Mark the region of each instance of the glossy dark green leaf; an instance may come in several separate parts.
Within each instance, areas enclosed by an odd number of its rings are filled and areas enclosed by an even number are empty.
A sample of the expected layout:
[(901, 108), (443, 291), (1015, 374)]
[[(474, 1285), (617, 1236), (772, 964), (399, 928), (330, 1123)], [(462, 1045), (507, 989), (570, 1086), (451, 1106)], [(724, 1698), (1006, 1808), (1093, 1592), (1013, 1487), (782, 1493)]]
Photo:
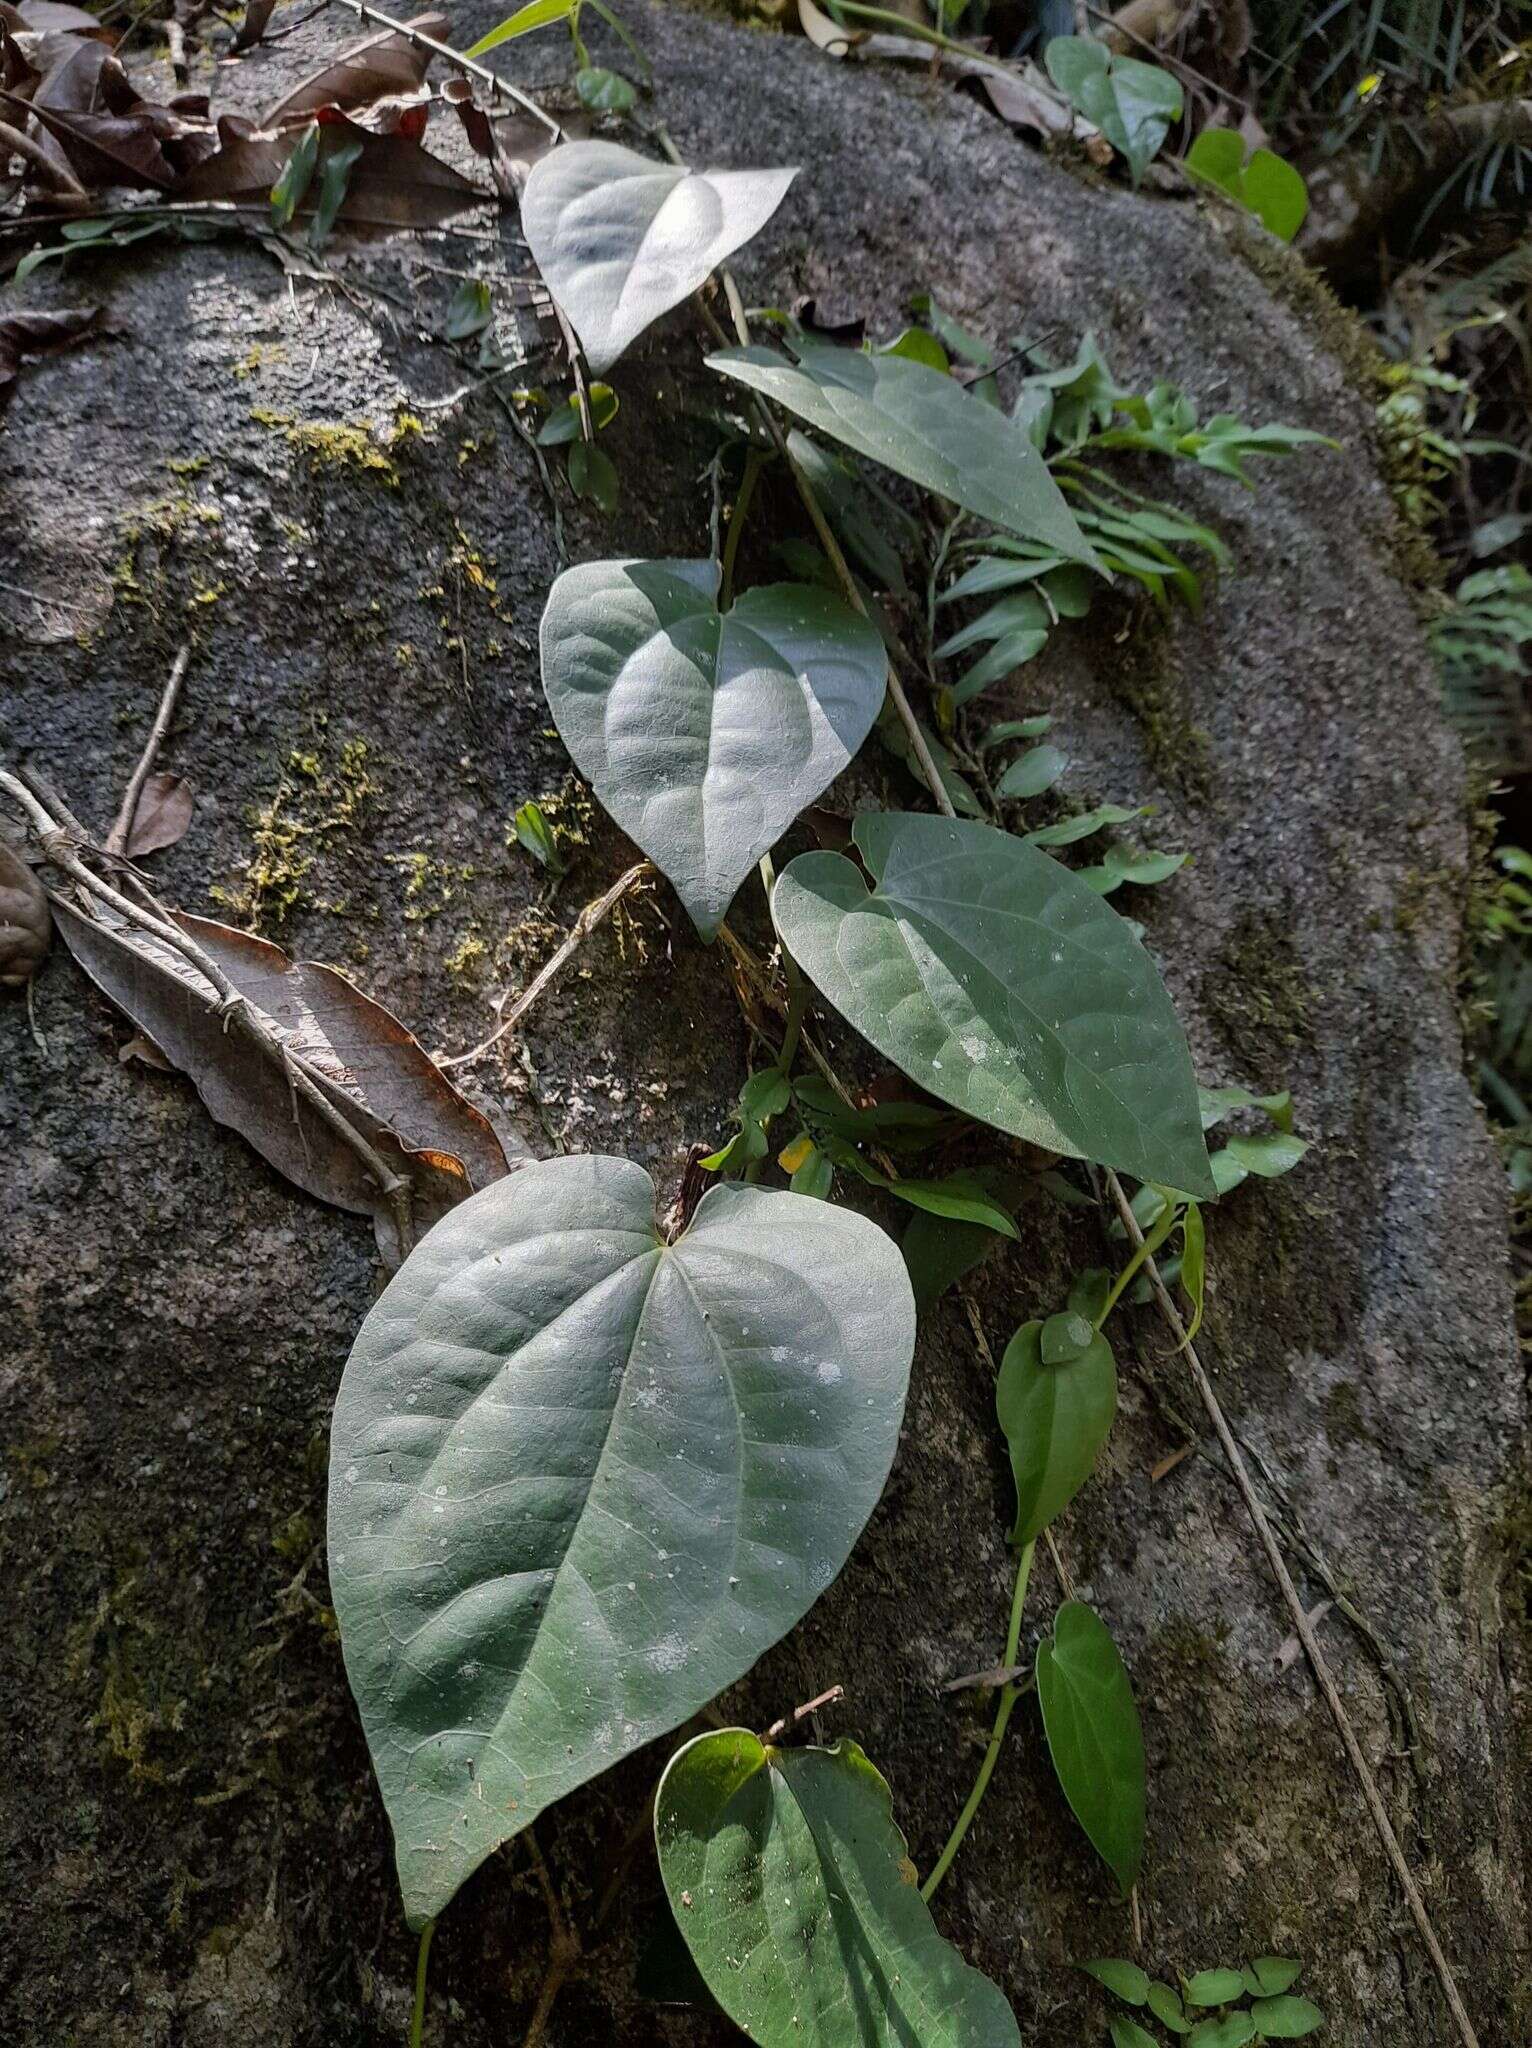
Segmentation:
[(1060, 556), (1095, 568), (1095, 557), (1056, 483), (1025, 432), (966, 392), (955, 380), (921, 363), (818, 344), (804, 344), (799, 364), (764, 346), (732, 349), (708, 357), (709, 366), (779, 404), (814, 428), (960, 506), (1023, 537), (1043, 541)]
[(1019, 1546), (1033, 1540), (1056, 1518), (1090, 1476), (1115, 1417), (1117, 1397), (1115, 1363), (1106, 1338), (1096, 1334), (1073, 1362), (1058, 1366), (1044, 1364), (1041, 1341), (1044, 1324), (1035, 1321), (1021, 1326), (1004, 1352), (996, 1386), (996, 1412), (1008, 1446), (1018, 1505), (1010, 1540)]
[(1185, 1983), (1184, 2002), (1189, 2006), (1205, 2007), (1224, 2005), (1243, 1996), (1244, 1984), (1241, 1972), (1227, 1967), (1218, 1967), (1197, 1972)]
[(694, 1713), (790, 1629), (837, 1574), (881, 1492), (896, 1445), (914, 1339), (914, 1302), (893, 1241), (854, 1212), (738, 1183), (711, 1187), (674, 1245), (658, 1236), (650, 1177), (621, 1158), (565, 1157), (528, 1165), (452, 1210), (417, 1246), (364, 1322), (342, 1380), (333, 1423), (329, 1505), (330, 1578), (346, 1664), (391, 1819), (406, 1910), (414, 1926), (437, 1914), (485, 1857), (557, 1799)]
[(1036, 1678), (1049, 1750), (1063, 1792), (1088, 1838), (1116, 1877), (1124, 1895), (1133, 1888), (1141, 1864), (1145, 1837), (1145, 1763), (1142, 1733), (1129, 1679), (1108, 1629), (1088, 1606), (1071, 1600), (1058, 1610), (1052, 1636), (1039, 1644)]
[(592, 371), (604, 373), (651, 323), (697, 291), (712, 272), (764, 226), (783, 200), (795, 169), (694, 171), (654, 160), (611, 142), (582, 140), (565, 143), (540, 158), (528, 175), (521, 206), (522, 227), (539, 272), (577, 333)]
[(1145, 2005), (1149, 1989), (1149, 1979), (1140, 1966), (1126, 1959), (1096, 1958), (1078, 1966), (1125, 2003), (1136, 2007)]
[(1315, 2031), (1323, 2024), (1323, 2012), (1306, 1998), (1294, 1995), (1283, 1995), (1256, 2000), (1250, 2009), (1251, 2017), (1259, 2033), (1269, 2040), (1302, 2038)]
[(889, 1787), (855, 1743), (771, 1750), (743, 1729), (700, 1735), (671, 1758), (656, 1795), (655, 1830), (661, 1873), (671, 1907), (704, 1981), (730, 2017), (760, 2048), (913, 2048), (1021, 2048), (1017, 2024), (1000, 1989), (966, 1964), (936, 1930), (893, 1816)]
[(863, 813), (852, 834), (875, 887), (847, 857), (832, 853), (803, 854), (789, 864), (773, 892), (773, 915), (785, 945), (836, 1009), (923, 1088), (974, 1117), (1056, 1152), (1087, 1158), (1200, 1195), (1213, 1193), (1186, 1040), (1156, 969), (1138, 941), (1080, 879), (1047, 855), (989, 826), (922, 815)]
[(716, 601), (718, 570), (713, 563), (612, 561), (582, 564), (561, 574), (550, 592), (541, 632), (543, 682), (559, 734), (610, 815), (671, 880), (703, 938), (711, 939), (740, 885), (795, 817), (846, 767), (871, 728), (884, 698), (887, 662), (877, 629), (832, 593), (799, 584), (752, 589), (721, 614)]
[(1275, 1997), (1290, 1990), (1302, 1972), (1302, 1963), (1295, 1959), (1268, 1955), (1253, 1958), (1243, 1972), (1246, 1989), (1254, 1997)]

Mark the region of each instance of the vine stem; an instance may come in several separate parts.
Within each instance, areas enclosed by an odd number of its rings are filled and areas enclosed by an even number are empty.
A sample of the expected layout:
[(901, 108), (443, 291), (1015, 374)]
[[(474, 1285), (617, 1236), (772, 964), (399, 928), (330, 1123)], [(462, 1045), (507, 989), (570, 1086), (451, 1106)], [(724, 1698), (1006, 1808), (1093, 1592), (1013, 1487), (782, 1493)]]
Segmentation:
[(729, 519), (722, 560), (719, 602), (719, 609), (726, 612), (732, 603), (734, 571), (740, 541), (763, 461), (760, 451), (752, 446), (747, 452), (741, 483)]
[(410, 2048), (421, 2048), (426, 1998), (428, 1958), (436, 1923), (433, 1918), (425, 1922), (421, 1931), (417, 1957), (414, 2000), (408, 2043)]
[(1478, 2039), (1428, 1911), (1398, 1839), (1335, 1682), (1211, 1382), (1164, 1282), (1117, 1173), (1107, 1168), (1106, 1185), (1132, 1243), (1139, 1252), (1160, 1312), (1178, 1342), (1212, 1425), (1322, 1695), (1339, 1734), (1377, 1832), (1402, 1889), (1464, 2047), (1479, 2048)]
[[(1000, 1690), (991, 1737), (973, 1787), (946, 1844), (921, 1889), (922, 1900), (929, 1901), (943, 1881), (982, 1802), (997, 1763), (1012, 1711), (1024, 1688), (1009, 1680)], [(1036, 1544), (1035, 1537), (1023, 1547), (1018, 1560), (1003, 1667), (1015, 1667), (1019, 1651), (1022, 1617)]]
[(143, 789), (173, 717), (189, 662), (190, 645), (183, 643), (176, 656), (142, 754), (127, 787), (116, 819), (105, 841), (105, 851), (114, 854), (126, 854)]

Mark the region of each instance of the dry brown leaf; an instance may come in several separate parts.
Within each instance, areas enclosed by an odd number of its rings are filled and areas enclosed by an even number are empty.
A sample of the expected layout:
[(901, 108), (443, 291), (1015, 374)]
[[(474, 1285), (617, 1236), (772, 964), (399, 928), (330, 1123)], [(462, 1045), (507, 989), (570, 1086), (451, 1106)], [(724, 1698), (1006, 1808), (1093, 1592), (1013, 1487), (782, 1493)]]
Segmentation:
[(52, 924), (46, 893), (29, 864), (0, 840), (0, 987), (22, 988), (36, 972), (48, 950)]
[[(406, 228), (437, 226), (490, 196), (403, 132), (377, 136), (339, 114), (320, 125), (328, 147), (347, 140), (361, 144), (337, 219), (351, 225)], [(237, 117), (224, 117), (217, 122), (218, 149), (177, 185), (174, 196), (181, 201), (232, 200), (263, 206), (293, 147), (291, 131), (257, 130)], [(317, 179), (300, 212), (311, 211), (317, 194)]]
[(54, 312), (25, 310), (0, 315), (0, 411), (5, 406), (23, 363), (74, 345), (88, 335), (98, 323), (99, 307), (83, 307)]
[(192, 786), (184, 777), (158, 771), (148, 777), (139, 796), (125, 852), (129, 858), (137, 858), (172, 846), (184, 836), (192, 820), (194, 803)]
[(137, 1032), (118, 1049), (118, 1061), (125, 1065), (137, 1061), (158, 1071), (173, 1072), (174, 1068), (171, 1063), (154, 1043), (141, 1032)]
[[(322, 107), (359, 108), (385, 97), (411, 92), (422, 83), (432, 55), (396, 32), (375, 33), (346, 48), (263, 113), (258, 121), (261, 128), (274, 128), (310, 118)], [(405, 25), (442, 41), (451, 27), (447, 17), (433, 12), (411, 18)]]
[(268, 25), (276, 4), (276, 0), (247, 0), (243, 21), (230, 47), (232, 54), (239, 54), (260, 42)]
[[(400, 1021), (329, 968), (291, 959), (280, 947), (212, 921), (173, 913), (181, 929), (214, 959), (271, 1037), (303, 1061), (328, 1099), (395, 1171), (411, 1179), (416, 1230), (423, 1230), (468, 1194), (506, 1173), (506, 1154), (486, 1119), (455, 1089)], [(61, 902), (56, 917), (65, 945), (95, 984), (192, 1083), (213, 1119), (237, 1131), (283, 1176), (317, 1198), (349, 1211), (373, 1215), (384, 1259), (397, 1260), (391, 1212), (356, 1153), (240, 1029), (230, 1028), (207, 984), (181, 954), (105, 909), (91, 914)]]

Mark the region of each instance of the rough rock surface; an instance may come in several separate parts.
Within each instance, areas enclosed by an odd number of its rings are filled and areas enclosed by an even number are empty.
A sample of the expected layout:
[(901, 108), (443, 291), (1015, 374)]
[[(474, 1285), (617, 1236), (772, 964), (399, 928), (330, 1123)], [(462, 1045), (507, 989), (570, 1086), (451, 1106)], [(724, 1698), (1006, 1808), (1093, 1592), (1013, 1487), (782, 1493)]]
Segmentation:
[[(1270, 294), (1200, 207), (1083, 186), (940, 84), (834, 67), (805, 45), (635, 4), (670, 130), (693, 159), (804, 165), (784, 210), (740, 266), (752, 300), (864, 311), (886, 332), (919, 287), (992, 335), (1097, 332), (1125, 381), (1180, 380), (1205, 408), (1317, 427), (1342, 445), (1263, 468), (1257, 495), (1198, 472), (1176, 477), (1178, 499), (1222, 528), (1237, 558), (1201, 621), (1113, 604), (1028, 673), (1017, 706), (1055, 711), (1074, 796), (1155, 801), (1154, 841), (1196, 853), (1175, 883), (1138, 901), (1209, 1080), (1293, 1087), (1314, 1153), (1290, 1179), (1245, 1187), (1213, 1215), (1207, 1349), (1230, 1413), (1376, 1643), (1331, 1612), (1322, 1634), (1487, 2044), (1526, 2037), (1527, 1786), (1516, 1778), (1520, 1617), (1504, 1530), (1520, 1488), (1521, 1385), (1506, 1265), (1503, 1179), (1465, 1077), (1455, 984), (1470, 857), (1463, 763), (1441, 723), (1370, 442), (1368, 401), (1296, 307)], [(129, 1031), (60, 956), (37, 987), (38, 1047), (18, 1001), (0, 1010), (5, 1187), (0, 1838), (10, 2039), (55, 2048), (359, 2048), (401, 2039), (413, 1957), (393, 1896), (389, 1845), (325, 1604), (322, 1514), (327, 1415), (350, 1340), (379, 1279), (366, 1224), (295, 1197), (174, 1078), (116, 1057)], [(505, 417), (485, 398), (431, 410), (465, 375), (399, 308), (440, 322), (456, 269), (511, 275), (526, 261), (512, 238), (377, 244), (327, 291), (242, 244), (158, 245), (27, 287), (40, 304), (101, 298), (111, 335), (26, 373), (0, 436), (0, 606), (5, 736), (105, 827), (181, 635), (195, 636), (189, 690), (164, 760), (197, 784), (196, 824), (158, 871), (190, 909), (240, 901), (286, 944), (345, 966), (435, 1043), (471, 1044), (493, 992), (534, 967), (626, 853), (575, 788), (538, 692), (534, 628), (557, 558), (547, 496)], [(1302, 1955), (1337, 2048), (1449, 2042), (1450, 2023), (1330, 1727), (1217, 1459), (1191, 1457), (1151, 1484), (1194, 1400), (1158, 1326), (1141, 1311), (1124, 1340), (1125, 1410), (1103, 1470), (1062, 1526), (1063, 1551), (1123, 1644), (1145, 1712), (1151, 1776), (1146, 1956), (1186, 1970), (1266, 1949)], [(808, 1621), (722, 1704), (754, 1726), (839, 1678), (851, 1696), (836, 1720), (886, 1769), (917, 1862), (935, 1856), (978, 1763), (986, 1710), (939, 1684), (998, 1655), (1007, 1605), (1006, 1494), (987, 1373), (952, 1302), (928, 1318), (893, 1484), (848, 1570)], [(592, 941), (479, 1092), (538, 1146), (626, 1150), (670, 1183), (689, 1141), (719, 1133), (749, 1050), (720, 966), (660, 893)], [(1013, 1997), (1025, 2039), (1048, 2048), (1102, 2035), (1101, 2002), (1068, 1965), (1129, 1946), (1127, 1917), (1059, 1802), (1028, 1705), (939, 1907), (941, 1924)], [(681, 316), (619, 369), (623, 511), (610, 527), (563, 508), (572, 553), (703, 551), (708, 434), (674, 402), (708, 392)], [(540, 1980), (548, 1918), (525, 1845), (512, 1845), (471, 1882), (440, 1926), (433, 1962), (433, 2038), (467, 2048), (521, 2038)], [(634, 2002), (633, 1971), (657, 1898), (641, 1854), (602, 1945), (554, 2009), (554, 2043), (723, 2039), (722, 2023)], [(1058, 1302), (1069, 1271), (1102, 1255), (1097, 1225), (1038, 1196), (976, 1293), (991, 1344)], [(583, 1926), (658, 1765), (646, 1754), (570, 1801), (537, 1830), (553, 1879)], [(343, 33), (335, 15), (212, 79), (221, 103), (261, 104)], [(572, 874), (552, 897), (506, 834), (515, 805), (537, 794), (581, 837)], [(563, 48), (534, 40), (512, 52), (526, 79), (556, 78)], [(498, 16), (475, 0), (453, 22), (464, 45)], [(1040, 1566), (1033, 1632), (1057, 1596)]]

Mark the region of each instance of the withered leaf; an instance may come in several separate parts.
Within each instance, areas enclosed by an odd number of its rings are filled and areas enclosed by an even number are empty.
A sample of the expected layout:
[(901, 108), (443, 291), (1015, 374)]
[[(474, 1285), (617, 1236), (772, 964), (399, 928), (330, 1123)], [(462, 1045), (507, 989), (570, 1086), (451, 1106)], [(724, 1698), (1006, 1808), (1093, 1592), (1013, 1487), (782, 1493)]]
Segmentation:
[(143, 100), (114, 55), (100, 42), (69, 36), (61, 45), (63, 53), (25, 98), (5, 90), (0, 99), (14, 114), (32, 113), (50, 156), (57, 154), (79, 180), (94, 186), (121, 184), (164, 189), (213, 146), (206, 119), (179, 107), (160, 106)]
[[(352, 44), (260, 115), (261, 128), (276, 127), (312, 117), (321, 107), (358, 108), (385, 97), (411, 92), (422, 83), (432, 55), (396, 32), (376, 33)], [(427, 13), (411, 18), (404, 26), (443, 41), (451, 27), (446, 15)]]
[(838, 59), (844, 57), (850, 49), (867, 39), (867, 31), (843, 28), (811, 0), (798, 0), (797, 10), (799, 25), (805, 36), (828, 55)]
[(0, 987), (22, 988), (36, 972), (48, 950), (52, 926), (47, 895), (31, 867), (5, 843), (0, 840)]
[[(338, 218), (355, 226), (431, 227), (485, 200), (486, 194), (403, 132), (374, 136), (342, 115), (321, 123), (321, 147), (327, 151), (352, 140), (361, 144)], [(237, 117), (224, 117), (217, 122), (218, 151), (194, 168), (176, 187), (175, 197), (184, 201), (231, 200), (263, 205), (292, 148), (292, 133), (253, 128)], [(312, 211), (312, 196), (299, 211)]]
[(95, 326), (100, 312), (96, 306), (57, 311), (23, 310), (0, 315), (0, 410), (5, 405), (24, 362), (69, 347), (87, 336)]
[[(280, 947), (217, 922), (175, 913), (179, 927), (214, 959), (272, 1037), (305, 1062), (329, 1100), (395, 1171), (411, 1179), (416, 1229), (422, 1231), (465, 1196), (507, 1172), (506, 1154), (486, 1119), (456, 1090), (399, 1020), (328, 967), (291, 959)], [(206, 981), (173, 949), (104, 909), (90, 913), (61, 902), (56, 916), (62, 937), (83, 971), (193, 1085), (211, 1116), (242, 1135), (275, 1169), (300, 1188), (335, 1207), (374, 1216), (380, 1250), (389, 1262), (398, 1256), (389, 1207), (354, 1151), (291, 1085), (281, 1065), (263, 1056), (243, 1030), (229, 1028)]]
[(129, 858), (137, 858), (174, 845), (186, 834), (193, 816), (193, 792), (191, 784), (182, 776), (157, 771), (148, 777), (139, 796), (125, 851)]
[(76, 34), (99, 39), (110, 35), (97, 18), (85, 10), (56, 0), (22, 0), (20, 5), (0, 5), (0, 22), (11, 29), (40, 34)]

